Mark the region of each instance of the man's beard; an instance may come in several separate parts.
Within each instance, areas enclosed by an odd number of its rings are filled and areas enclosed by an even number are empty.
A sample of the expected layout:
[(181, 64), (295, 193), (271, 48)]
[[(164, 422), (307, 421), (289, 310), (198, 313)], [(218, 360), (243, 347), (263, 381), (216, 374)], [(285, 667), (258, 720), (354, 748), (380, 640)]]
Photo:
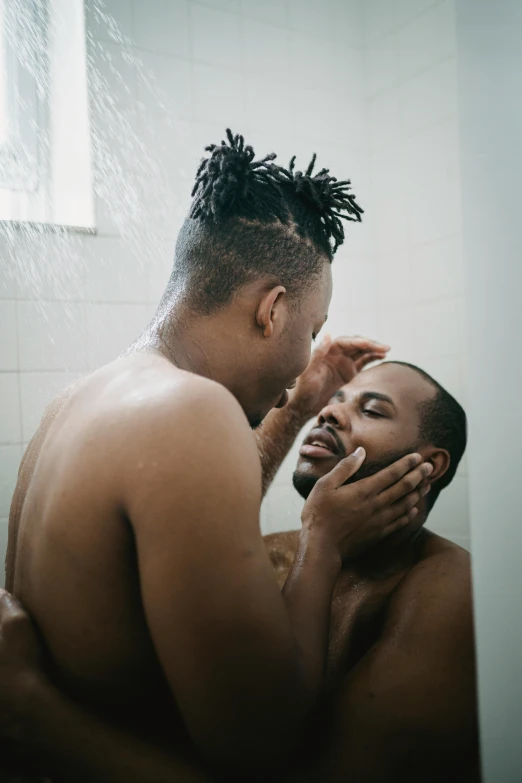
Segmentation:
[[(343, 483), (343, 486), (354, 483), (365, 478), (372, 476), (411, 453), (415, 453), (417, 448), (415, 446), (399, 451), (392, 451), (385, 454), (380, 460), (365, 461), (361, 466), (358, 471)], [(307, 499), (320, 477), (300, 472), (296, 470), (293, 475), (293, 486), (304, 499)]]

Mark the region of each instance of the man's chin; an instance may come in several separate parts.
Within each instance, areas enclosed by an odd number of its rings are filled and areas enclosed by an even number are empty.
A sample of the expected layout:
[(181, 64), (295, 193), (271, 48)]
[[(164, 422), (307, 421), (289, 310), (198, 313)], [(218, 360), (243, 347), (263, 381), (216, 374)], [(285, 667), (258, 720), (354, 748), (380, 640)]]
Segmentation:
[(312, 461), (300, 456), (292, 479), (294, 487), (301, 496), (306, 499), (319, 479), (326, 475), (334, 468), (341, 458), (332, 455), (332, 459), (314, 460)]
[(293, 475), (292, 479), (293, 485), (297, 492), (306, 500), (321, 476), (314, 474), (296, 470)]

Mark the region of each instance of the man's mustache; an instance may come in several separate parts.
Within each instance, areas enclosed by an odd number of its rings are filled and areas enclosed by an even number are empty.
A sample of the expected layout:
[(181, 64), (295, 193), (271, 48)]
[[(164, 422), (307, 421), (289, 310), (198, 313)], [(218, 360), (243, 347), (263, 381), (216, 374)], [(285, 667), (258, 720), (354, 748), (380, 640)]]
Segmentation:
[(347, 456), (345, 446), (340, 438), (338, 433), (335, 428), (327, 424), (321, 425), (323, 426), (313, 428), (316, 430), (323, 430), (329, 433), (335, 441), (338, 449), (338, 455), (341, 459)]

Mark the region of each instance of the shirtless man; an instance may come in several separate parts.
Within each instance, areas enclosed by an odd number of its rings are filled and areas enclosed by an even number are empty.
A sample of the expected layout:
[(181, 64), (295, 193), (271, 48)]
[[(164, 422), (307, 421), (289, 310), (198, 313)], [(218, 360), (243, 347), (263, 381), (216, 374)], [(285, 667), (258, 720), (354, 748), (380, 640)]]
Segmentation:
[[(322, 702), (315, 712), (296, 753), (290, 757), (281, 776), (271, 773), (269, 780), (365, 783), (389, 782), (462, 783), (478, 780), (475, 674), (469, 556), (465, 550), (422, 528), (439, 492), (451, 482), (466, 445), (466, 418), (461, 406), (431, 378), (416, 368), (398, 363), (386, 363), (358, 375), (334, 395), (303, 442), (293, 484), (303, 496), (357, 444), (365, 447), (368, 459), (355, 477), (373, 473), (396, 459), (402, 452), (415, 448), (434, 466), (428, 495), (417, 504), (420, 512), (414, 524), (344, 564), (334, 591), (330, 623), (327, 675)], [(264, 540), (281, 588), (285, 583), (299, 544), (299, 531), (267, 535)], [(42, 732), (41, 722), (56, 722), (55, 737), (61, 734), (53, 696), (47, 695), (36, 714), (36, 733)], [(84, 734), (77, 765), (92, 751), (93, 735)], [(0, 690), (6, 686), (6, 649), (0, 648)], [(308, 372), (324, 367), (317, 352)], [(9, 650), (13, 670), (21, 665), (15, 660), (18, 649)], [(147, 780), (154, 780), (154, 764), (151, 759)], [(74, 728), (60, 735), (67, 743)], [(28, 650), (36, 646), (27, 632)], [(283, 440), (289, 429), (280, 422)], [(115, 751), (106, 743), (106, 754)], [(22, 651), (21, 660), (27, 659), (27, 651)]]
[[(196, 754), (215, 769), (243, 769), (272, 763), (294, 743), (322, 689), (332, 592), (344, 557), (353, 556), (410, 522), (420, 496), (419, 485), (434, 469), (417, 454), (408, 455), (380, 473), (354, 485), (342, 486), (364, 461), (364, 450), (348, 457), (314, 489), (304, 515), (298, 555), (282, 595), (278, 588), (260, 533), (261, 470), (255, 441), (248, 425), (257, 425), (273, 406), (287, 403), (286, 391), (309, 363), (311, 340), (325, 321), (331, 293), (331, 259), (344, 234), (340, 218), (360, 219), (360, 211), (346, 183), (337, 182), (324, 171), (315, 176), (280, 170), (268, 160), (256, 162), (240, 136), (211, 148), (198, 173), (191, 212), (179, 235), (171, 280), (151, 326), (127, 355), (91, 374), (51, 405), (23, 460), (11, 510), (6, 585), (31, 613), (43, 638), (54, 678), (65, 694), (60, 723), (73, 724), (66, 697), (105, 717), (115, 742), (122, 737), (119, 757), (105, 753), (103, 737), (77, 770), (74, 742), (66, 743), (52, 773), (78, 781), (113, 779), (126, 764), (124, 780), (200, 779), (201, 771), (190, 759)], [(338, 347), (342, 358), (357, 370), (386, 351), (368, 340)], [(149, 735), (164, 751), (153, 777), (148, 774)], [(39, 736), (43, 749), (52, 744), (45, 721)], [(141, 747), (141, 763), (128, 753)], [(121, 731), (134, 734), (132, 746)]]
[[(326, 691), (321, 707), (316, 711), (296, 759), (309, 773), (294, 780), (343, 781), (350, 783), (466, 783), (479, 780), (475, 680), (475, 663), (469, 554), (464, 549), (422, 527), (440, 492), (451, 482), (466, 446), (466, 416), (460, 405), (428, 375), (411, 365), (388, 362), (362, 372), (334, 395), (303, 442), (293, 481), (298, 492), (307, 499), (318, 480), (330, 471), (356, 446), (364, 446), (368, 458), (350, 482), (375, 473), (413, 449), (433, 465), (429, 493), (418, 503), (419, 513), (413, 524), (345, 564), (335, 587), (330, 624)], [(284, 584), (298, 544), (298, 531), (264, 537), (280, 585)]]

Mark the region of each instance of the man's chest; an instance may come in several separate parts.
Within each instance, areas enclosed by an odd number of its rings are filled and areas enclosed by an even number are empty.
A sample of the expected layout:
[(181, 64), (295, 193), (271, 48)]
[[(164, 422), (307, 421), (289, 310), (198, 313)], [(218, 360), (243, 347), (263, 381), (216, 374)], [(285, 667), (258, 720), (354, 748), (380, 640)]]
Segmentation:
[(335, 589), (331, 609), (327, 674), (327, 687), (346, 674), (378, 639), (384, 625), (389, 597), (404, 575), (402, 571), (384, 579), (377, 580), (363, 579), (350, 571), (342, 571)]

